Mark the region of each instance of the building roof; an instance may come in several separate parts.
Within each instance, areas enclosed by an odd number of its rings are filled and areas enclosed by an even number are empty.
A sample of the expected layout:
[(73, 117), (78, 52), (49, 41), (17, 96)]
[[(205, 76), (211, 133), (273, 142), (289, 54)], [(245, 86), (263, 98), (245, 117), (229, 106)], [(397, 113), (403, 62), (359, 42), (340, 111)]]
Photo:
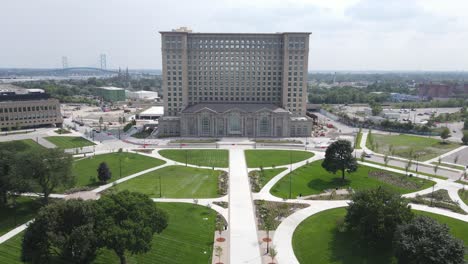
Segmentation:
[(162, 106), (153, 106), (144, 111), (139, 114), (140, 116), (149, 115), (163, 115), (164, 113), (164, 107)]
[(113, 87), (98, 87), (99, 89), (108, 90), (125, 90), (123, 88)]
[(290, 112), (280, 107), (273, 104), (253, 103), (200, 103), (188, 107), (183, 110), (182, 113), (193, 113), (198, 112), (204, 109), (210, 110), (215, 112), (220, 113), (226, 112), (233, 109), (238, 109), (245, 112), (256, 112), (261, 110), (266, 109), (273, 112), (280, 113), (288, 113)]
[(159, 31), (160, 34), (171, 33), (180, 34), (199, 35), (274, 35), (293, 34), (305, 34), (309, 35), (313, 33), (311, 32), (285, 32), (265, 33), (257, 33), (253, 32), (245, 33), (232, 32), (234, 33), (222, 32), (205, 32), (207, 33), (199, 32), (194, 32), (190, 31)]

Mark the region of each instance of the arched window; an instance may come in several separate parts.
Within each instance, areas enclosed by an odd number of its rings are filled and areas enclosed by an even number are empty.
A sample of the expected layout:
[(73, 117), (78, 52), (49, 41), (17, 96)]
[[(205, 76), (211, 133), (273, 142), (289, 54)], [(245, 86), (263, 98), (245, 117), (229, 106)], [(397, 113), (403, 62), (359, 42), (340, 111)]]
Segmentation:
[(260, 129), (260, 134), (265, 135), (263, 134), (268, 134), (269, 132), (269, 121), (267, 116), (263, 116), (262, 118), (261, 116), (259, 127), (260, 125), (259, 131)]
[(209, 135), (210, 133), (210, 120), (208, 116), (203, 116), (201, 121), (202, 133), (204, 135)]

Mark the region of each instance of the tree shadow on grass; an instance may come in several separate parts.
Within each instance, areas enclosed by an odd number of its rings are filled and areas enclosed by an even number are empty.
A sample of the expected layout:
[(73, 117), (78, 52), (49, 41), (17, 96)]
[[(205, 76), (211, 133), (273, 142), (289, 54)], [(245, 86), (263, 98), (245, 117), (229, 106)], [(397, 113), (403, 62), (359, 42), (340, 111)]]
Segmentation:
[(392, 249), (373, 249), (359, 242), (356, 233), (349, 231), (342, 231), (337, 228), (333, 232), (333, 240), (329, 243), (330, 253), (330, 261), (345, 264), (393, 264), (397, 263), (392, 253)]
[(310, 180), (308, 184), (307, 183), (308, 188), (318, 191), (319, 193), (323, 192), (328, 189), (332, 189), (339, 188), (347, 187), (350, 185), (351, 181), (347, 179), (343, 180), (340, 178), (333, 178), (329, 180), (317, 179)]

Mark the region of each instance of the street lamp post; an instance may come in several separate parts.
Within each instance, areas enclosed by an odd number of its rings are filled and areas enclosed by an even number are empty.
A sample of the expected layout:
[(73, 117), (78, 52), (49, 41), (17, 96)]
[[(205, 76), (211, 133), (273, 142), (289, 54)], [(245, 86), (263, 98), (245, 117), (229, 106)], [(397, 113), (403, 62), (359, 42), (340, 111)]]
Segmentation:
[(159, 175), (159, 193), (160, 199), (162, 196), (162, 188), (161, 179), (161, 175)]
[(121, 154), (122, 154), (120, 151), (119, 156), (119, 179), (122, 178), (122, 165)]
[(292, 175), (292, 153), (290, 149), (290, 166), (289, 181), (289, 199), (291, 199), (292, 187), (292, 180), (291, 175), (292, 177), (291, 173)]

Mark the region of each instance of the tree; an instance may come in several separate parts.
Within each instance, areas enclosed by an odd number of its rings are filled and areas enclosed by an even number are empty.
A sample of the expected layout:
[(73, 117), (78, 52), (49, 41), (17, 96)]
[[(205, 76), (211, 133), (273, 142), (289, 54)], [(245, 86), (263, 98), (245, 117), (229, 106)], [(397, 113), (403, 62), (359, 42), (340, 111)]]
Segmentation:
[(345, 225), (348, 230), (356, 231), (361, 243), (365, 243), (372, 247), (379, 246), (389, 246), (385, 243), (392, 241), (394, 233), (398, 225), (405, 223), (411, 220), (413, 215), (407, 201), (398, 194), (386, 189), (380, 187), (377, 189), (368, 190), (357, 192), (352, 196), (352, 200), (347, 209), (347, 213), (345, 217)]
[(221, 263), (221, 257), (223, 253), (223, 251), (222, 247), (218, 245), (219, 246), (216, 246), (214, 250), (215, 250), (215, 256), (218, 257), (218, 263)]
[(461, 142), (465, 145), (468, 145), (468, 132), (463, 132), (463, 136), (461, 140), (463, 141)]
[(443, 142), (450, 137), (451, 137), (450, 131), (449, 128), (445, 127), (444, 127), (441, 132), (440, 135), (440, 136), (443, 141)]
[(399, 263), (417, 263), (434, 264), (457, 263), (464, 263), (464, 246), (462, 241), (452, 237), (447, 226), (439, 223), (435, 220), (425, 216), (417, 216), (409, 223), (399, 226), (395, 234), (394, 246), (395, 254)]
[(15, 159), (13, 171), (15, 177), (20, 177), (28, 179), (34, 184), (39, 186), (43, 195), (45, 204), (47, 204), (49, 196), (57, 187), (71, 187), (74, 181), (74, 177), (71, 171), (73, 159), (71, 155), (63, 152), (63, 150), (57, 149), (42, 149), (29, 151), (18, 154)]
[(97, 170), (98, 176), (97, 176), (98, 178), (101, 182), (106, 183), (110, 178), (111, 180), (112, 174), (106, 162), (101, 162)]
[(101, 132), (102, 126), (102, 125), (104, 122), (102, 115), (99, 119), (99, 126)]
[(269, 253), (270, 258), (271, 256), (272, 262), (273, 264), (274, 262), (274, 260), (277, 255), (278, 252), (277, 251), (275, 246), (271, 246)]
[(13, 173), (14, 171), (16, 156), (23, 151), (27, 150), (27, 146), (19, 141), (14, 141), (10, 142), (6, 142), (2, 143), (2, 147), (0, 149), (0, 207), (7, 205), (9, 196), (15, 193), (19, 193), (27, 191), (30, 191), (29, 180), (25, 175), (16, 175)]
[(122, 124), (122, 117), (120, 116), (119, 115), (118, 120), (119, 124)]
[(412, 165), (412, 161), (413, 160), (409, 159), (406, 164), (405, 166), (406, 176), (408, 176), (408, 172), (410, 169)]
[(98, 207), (97, 223), (98, 222), (97, 230), (100, 241), (100, 245), (114, 251), (119, 258), (121, 264), (126, 264), (126, 259), (125, 255), (127, 251), (132, 254), (139, 254), (147, 252), (151, 249), (153, 237), (154, 233), (161, 233), (167, 226), (168, 217), (166, 213), (158, 208), (148, 196), (140, 193), (125, 191), (117, 193), (103, 196), (97, 201)]
[(95, 209), (94, 202), (88, 202), (73, 199), (71, 200), (62, 200), (42, 208), (35, 219), (35, 221), (28, 225), (23, 238), (21, 255), (22, 261), (36, 263), (50, 263), (52, 259), (52, 255), (57, 255), (61, 263), (90, 263), (95, 259), (98, 246), (98, 239), (94, 232), (95, 224)]
[(346, 179), (345, 178), (345, 172), (352, 172), (356, 171), (358, 167), (356, 159), (352, 155), (353, 150), (350, 142), (346, 140), (339, 140), (334, 142), (327, 148), (324, 161), (322, 163), (322, 167), (326, 170), (335, 174), (340, 169), (342, 173), (342, 180)]
[(264, 220), (264, 228), (266, 232), (267, 236), (267, 253), (269, 253), (269, 249), (270, 249), (269, 245), (270, 239), (270, 229), (271, 231), (274, 227), (273, 216), (269, 213), (271, 212), (267, 212), (263, 220)]
[(384, 157), (384, 163), (386, 167), (388, 166), (389, 158), (388, 154), (385, 154)]
[(383, 109), (381, 105), (382, 104), (377, 103), (374, 101), (370, 103), (371, 111), (372, 111), (372, 115), (375, 116), (379, 115), (382, 111)]
[(126, 123), (126, 117), (124, 115), (122, 118), (122, 123)]
[(466, 119), (464, 120), (464, 124), (463, 128), (464, 130), (468, 130), (468, 119)]

